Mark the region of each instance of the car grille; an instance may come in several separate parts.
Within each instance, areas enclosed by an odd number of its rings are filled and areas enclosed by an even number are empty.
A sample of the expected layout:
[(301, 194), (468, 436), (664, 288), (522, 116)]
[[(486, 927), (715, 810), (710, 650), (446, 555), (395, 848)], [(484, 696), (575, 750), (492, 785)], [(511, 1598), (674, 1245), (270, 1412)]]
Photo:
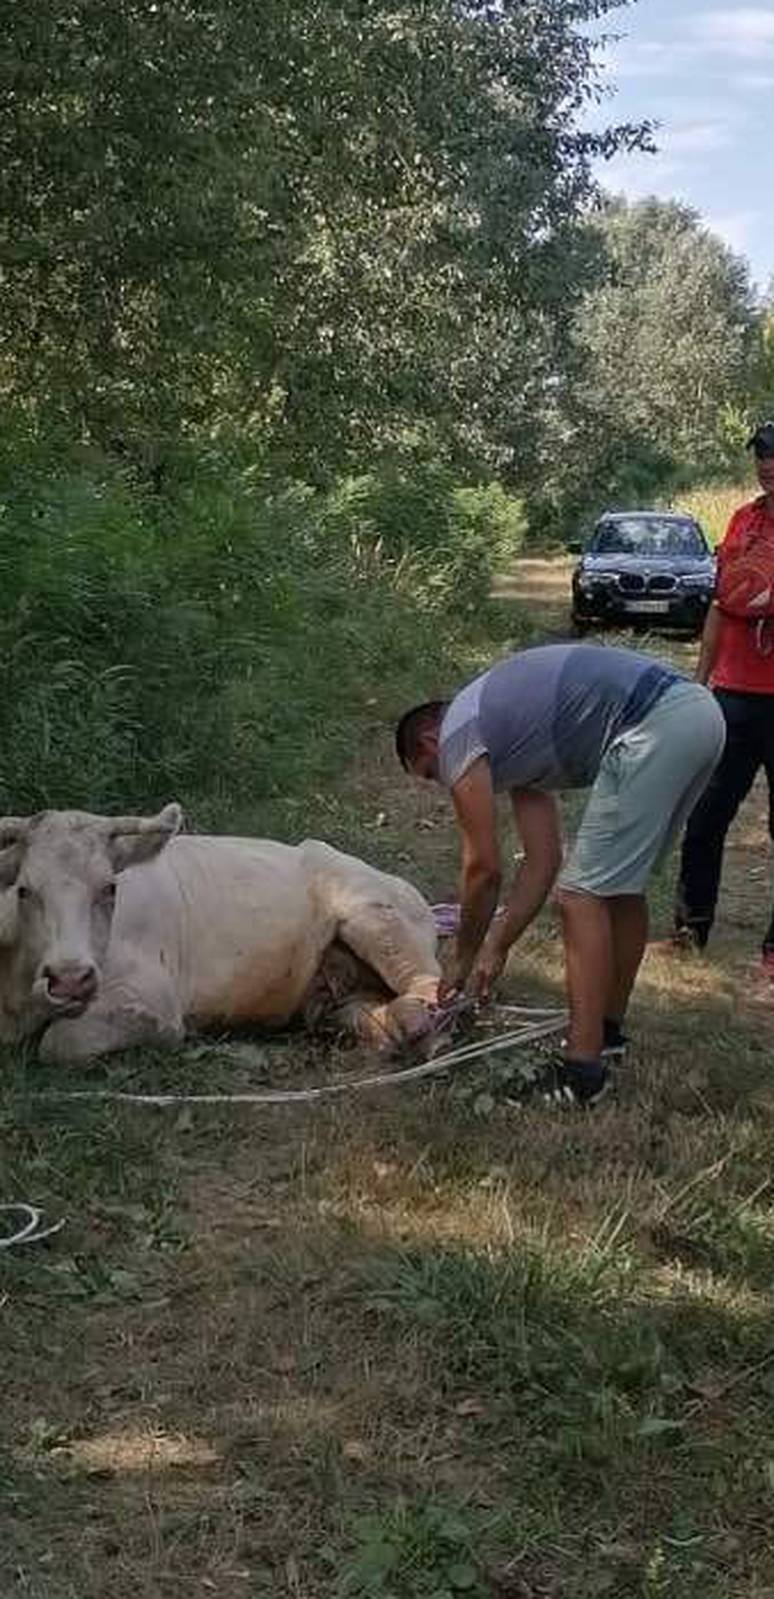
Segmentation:
[(618, 585), (622, 593), (633, 595), (640, 595), (646, 593), (664, 594), (674, 592), (677, 586), (675, 577), (669, 574), (654, 574), (645, 579), (642, 574), (634, 573), (621, 573), (618, 578)]

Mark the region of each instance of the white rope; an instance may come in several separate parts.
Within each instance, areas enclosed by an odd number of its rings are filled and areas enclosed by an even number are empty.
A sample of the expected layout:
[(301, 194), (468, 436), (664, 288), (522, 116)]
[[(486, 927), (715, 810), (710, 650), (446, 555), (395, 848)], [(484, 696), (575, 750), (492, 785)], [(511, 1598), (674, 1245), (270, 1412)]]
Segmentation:
[(49, 1227), (42, 1227), (42, 1212), (35, 1207), (24, 1202), (0, 1203), (0, 1212), (20, 1214), (28, 1218), (15, 1233), (5, 1237), (0, 1237), (0, 1250), (38, 1241), (58, 1232), (64, 1225), (64, 1218)]
[[(300, 1090), (201, 1094), (197, 1093), (147, 1094), (112, 1090), (52, 1091), (35, 1098), (107, 1102), (159, 1107), (179, 1105), (268, 1105), (310, 1103), (363, 1089), (406, 1083), (439, 1074), (454, 1066), (552, 1036), (564, 1029), (567, 1017), (561, 1011), (511, 1005), (497, 1005), (496, 1012), (522, 1018), (522, 1023), (515, 1030), (487, 1038), (483, 1038), (436, 1055), (430, 1060), (396, 1072), (381, 1073), (353, 1080), (341, 1080), (314, 1088)], [(23, 1202), (0, 1204), (0, 1211), (24, 1215), (27, 1219), (15, 1233), (0, 1239), (0, 1250), (35, 1242), (58, 1232), (65, 1224), (65, 1218), (48, 1227), (42, 1227), (42, 1214), (37, 1208)]]
[(314, 1088), (299, 1090), (270, 1090), (239, 1093), (175, 1093), (153, 1094), (115, 1090), (49, 1090), (42, 1098), (71, 1101), (94, 1101), (164, 1107), (175, 1105), (202, 1104), (266, 1105), (311, 1103), (329, 1096), (341, 1095), (364, 1089), (400, 1084), (438, 1074), (453, 1066), (471, 1061), (483, 1055), (494, 1053), (552, 1036), (561, 1031), (567, 1022), (565, 1014), (556, 1010), (539, 1010), (518, 1006), (498, 1006), (497, 1010), (532, 1019), (515, 1030), (490, 1038), (480, 1039), (435, 1056), (430, 1060), (399, 1071), (376, 1074), (357, 1079), (343, 1079)]

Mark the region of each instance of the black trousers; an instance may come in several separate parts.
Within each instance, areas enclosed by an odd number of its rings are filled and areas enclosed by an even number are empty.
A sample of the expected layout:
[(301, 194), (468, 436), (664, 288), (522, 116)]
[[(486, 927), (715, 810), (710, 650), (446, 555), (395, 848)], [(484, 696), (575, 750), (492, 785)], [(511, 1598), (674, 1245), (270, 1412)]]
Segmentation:
[[(683, 841), (675, 920), (677, 928), (690, 928), (699, 946), (705, 945), (713, 922), (720, 883), (723, 851), (727, 831), (761, 767), (766, 771), (769, 796), (769, 833), (774, 839), (774, 694), (758, 694), (719, 689), (714, 692), (726, 720), (727, 740), (721, 760), (689, 819)], [(762, 947), (774, 950), (774, 908)]]

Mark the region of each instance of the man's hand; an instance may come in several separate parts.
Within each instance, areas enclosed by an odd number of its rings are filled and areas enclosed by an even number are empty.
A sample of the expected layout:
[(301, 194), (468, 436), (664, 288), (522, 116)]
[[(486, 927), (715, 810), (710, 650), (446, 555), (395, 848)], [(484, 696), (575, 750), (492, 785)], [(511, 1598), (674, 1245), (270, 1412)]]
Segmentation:
[(439, 982), (437, 992), (437, 999), (438, 1005), (442, 1008), (451, 1004), (459, 997), (462, 991), (462, 986), (452, 979), (446, 979), (442, 978)]
[(496, 942), (487, 940), (476, 961), (466, 987), (466, 993), (483, 1004), (489, 1001), (492, 991), (503, 971), (507, 958), (507, 950), (503, 950)]

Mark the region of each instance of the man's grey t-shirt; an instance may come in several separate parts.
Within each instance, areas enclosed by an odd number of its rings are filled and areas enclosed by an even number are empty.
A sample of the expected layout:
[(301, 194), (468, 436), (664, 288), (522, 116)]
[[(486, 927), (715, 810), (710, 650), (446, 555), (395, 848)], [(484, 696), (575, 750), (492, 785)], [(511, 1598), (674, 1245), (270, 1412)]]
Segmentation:
[(442, 784), (451, 789), (478, 757), (488, 756), (495, 791), (532, 787), (546, 791), (585, 787), (593, 783), (604, 753), (617, 736), (640, 721), (668, 688), (681, 679), (678, 673), (652, 658), (626, 649), (584, 644), (559, 644), (530, 648), (502, 660), (463, 689), (450, 704), (442, 722), (439, 745), (439, 774)]

